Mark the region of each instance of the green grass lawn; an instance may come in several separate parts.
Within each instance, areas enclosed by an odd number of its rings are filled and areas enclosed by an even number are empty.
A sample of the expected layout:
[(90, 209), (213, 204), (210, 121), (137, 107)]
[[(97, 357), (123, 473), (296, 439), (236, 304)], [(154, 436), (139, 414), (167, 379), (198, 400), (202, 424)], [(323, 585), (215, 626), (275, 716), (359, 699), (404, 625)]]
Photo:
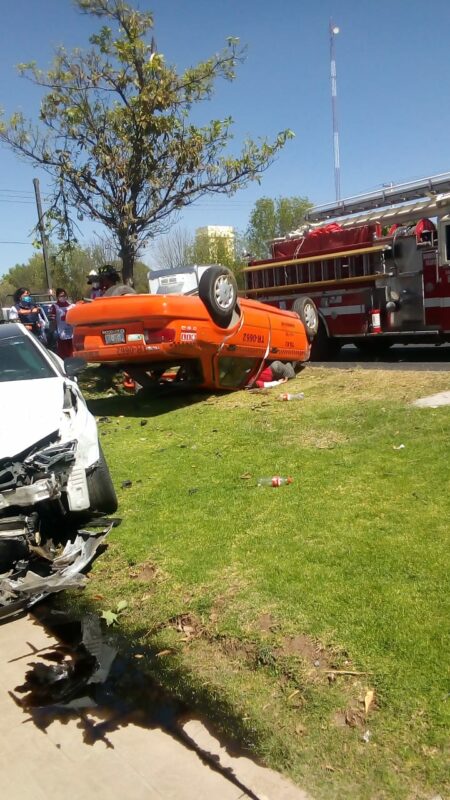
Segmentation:
[[(276, 769), (282, 770), (318, 798), (428, 798), (448, 791), (448, 657), (449, 653), (448, 536), (450, 489), (448, 455), (450, 408), (418, 409), (411, 407), (411, 399), (449, 388), (449, 374), (437, 373), (320, 370), (308, 368), (289, 385), (290, 391), (305, 391), (304, 401), (278, 402), (278, 392), (160, 397), (105, 396), (96, 390), (96, 370), (90, 370), (83, 382), (90, 406), (99, 419), (102, 443), (118, 490), (122, 523), (111, 535), (109, 549), (96, 563), (88, 589), (74, 601), (100, 609), (112, 608), (120, 599), (128, 602), (119, 624), (123, 637), (143, 647), (145, 667), (192, 706), (202, 710)], [(257, 477), (279, 475), (292, 476), (293, 484), (275, 489), (257, 487)], [(124, 480), (132, 480), (132, 487), (120, 488)]]

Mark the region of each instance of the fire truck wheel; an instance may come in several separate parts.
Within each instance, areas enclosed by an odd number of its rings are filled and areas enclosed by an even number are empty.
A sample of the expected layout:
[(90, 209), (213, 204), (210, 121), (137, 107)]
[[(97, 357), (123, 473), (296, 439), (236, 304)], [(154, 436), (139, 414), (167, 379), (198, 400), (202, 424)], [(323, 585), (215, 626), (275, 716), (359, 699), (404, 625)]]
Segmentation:
[(213, 266), (204, 272), (200, 279), (198, 292), (201, 299), (210, 313), (212, 319), (218, 326), (223, 328), (228, 327), (232, 319), (237, 300), (237, 296), (238, 292), (235, 278), (232, 272), (225, 267)]
[(314, 301), (308, 297), (302, 297), (297, 299), (296, 299), (292, 307), (293, 311), (297, 313), (303, 323), (309, 341), (311, 342), (318, 333), (319, 323), (319, 315)]

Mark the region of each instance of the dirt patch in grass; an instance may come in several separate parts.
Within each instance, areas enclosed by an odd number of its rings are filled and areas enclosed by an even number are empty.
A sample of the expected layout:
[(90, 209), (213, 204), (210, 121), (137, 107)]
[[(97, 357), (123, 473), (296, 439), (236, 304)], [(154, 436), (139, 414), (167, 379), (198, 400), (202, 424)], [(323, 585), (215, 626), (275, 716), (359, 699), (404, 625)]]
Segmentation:
[[(335, 727), (342, 728), (347, 727), (362, 730), (366, 730), (369, 724), (369, 720), (377, 710), (377, 706), (373, 690), (369, 689), (362, 689), (361, 685), (357, 692), (358, 686), (354, 684), (347, 687), (347, 694), (349, 698), (349, 705), (344, 709), (337, 710), (333, 715), (332, 719), (332, 723)], [(367, 698), (371, 695), (373, 696), (369, 704)]]
[(264, 634), (268, 634), (272, 633), (278, 629), (279, 625), (272, 615), (269, 613), (264, 613), (257, 619), (256, 624), (257, 628)]
[[(239, 603), (239, 598), (246, 585), (242, 575), (238, 575), (234, 569), (226, 567), (217, 577), (215, 581), (220, 581), (221, 587), (227, 587), (221, 592), (217, 592), (217, 585), (203, 585), (201, 591), (205, 594), (211, 593), (215, 597), (209, 613), (209, 622), (214, 625), (224, 618), (228, 612), (233, 611)], [(247, 475), (240, 478), (247, 479)]]
[(171, 627), (181, 635), (180, 641), (186, 642), (205, 634), (204, 627), (198, 618), (194, 614), (188, 613), (183, 613), (185, 614), (177, 615), (169, 620), (166, 627)]
[[(370, 720), (373, 718), (373, 714), (378, 711), (378, 705), (375, 691), (370, 685), (370, 680), (364, 680), (363, 677), (353, 676), (348, 676), (343, 683), (341, 677), (341, 691), (347, 699), (346, 705), (335, 711), (332, 716), (331, 722), (334, 727), (341, 728), (355, 728), (361, 731), (367, 731)], [(370, 739), (365, 739), (366, 743)], [(370, 731), (367, 735), (370, 737)]]
[(350, 440), (341, 432), (330, 430), (326, 431), (309, 428), (298, 433), (288, 435), (283, 438), (283, 446), (288, 447), (296, 446), (305, 448), (318, 449), (333, 449), (338, 446), (345, 444)]
[(234, 637), (221, 637), (216, 640), (220, 647), (222, 653), (234, 661), (241, 661), (248, 665), (252, 665), (256, 660), (257, 648), (254, 642), (247, 642)]
[(351, 697), (360, 692), (359, 673), (353, 669), (346, 655), (326, 646), (303, 632), (291, 635), (285, 636), (279, 644), (273, 650), (274, 656), (280, 666), (285, 673), (292, 676), (298, 674), (304, 683), (317, 684), (327, 683), (330, 685), (338, 682), (350, 692)]
[(142, 564), (130, 571), (129, 576), (134, 580), (140, 583), (152, 583), (163, 580), (161, 571), (156, 564), (149, 562)]
[(366, 723), (364, 712), (358, 708), (350, 707), (346, 709), (338, 711), (333, 715), (332, 722), (335, 727), (340, 728), (357, 728), (361, 730), (365, 727)]
[(318, 660), (320, 655), (323, 651), (321, 647), (309, 637), (303, 634), (298, 634), (293, 636), (285, 637), (281, 646), (276, 651), (278, 655), (286, 656), (290, 656), (294, 655), (299, 656), (303, 659), (313, 664)]
[(339, 728), (345, 728), (347, 723), (346, 722), (346, 712), (341, 710), (339, 710), (333, 715), (332, 720), (333, 725)]

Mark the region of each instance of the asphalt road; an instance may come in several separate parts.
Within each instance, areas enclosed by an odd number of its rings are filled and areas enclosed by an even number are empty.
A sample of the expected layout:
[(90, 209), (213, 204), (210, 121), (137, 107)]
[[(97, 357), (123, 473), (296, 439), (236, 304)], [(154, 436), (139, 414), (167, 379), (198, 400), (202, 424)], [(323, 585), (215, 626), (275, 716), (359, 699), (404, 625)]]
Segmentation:
[(309, 362), (308, 366), (345, 369), (357, 367), (367, 369), (406, 371), (450, 371), (450, 345), (439, 346), (431, 345), (396, 345), (391, 348), (386, 355), (379, 357), (370, 357), (361, 354), (359, 350), (352, 345), (347, 345), (342, 348), (336, 360), (320, 362)]

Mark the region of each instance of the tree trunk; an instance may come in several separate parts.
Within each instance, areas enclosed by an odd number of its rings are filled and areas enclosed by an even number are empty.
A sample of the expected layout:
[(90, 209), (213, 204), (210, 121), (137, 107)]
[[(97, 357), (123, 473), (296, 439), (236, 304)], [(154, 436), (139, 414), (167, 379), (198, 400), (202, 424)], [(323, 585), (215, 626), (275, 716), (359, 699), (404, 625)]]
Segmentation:
[(133, 275), (134, 269), (135, 255), (134, 248), (125, 242), (121, 247), (120, 255), (122, 260), (122, 277), (125, 284), (133, 286)]

